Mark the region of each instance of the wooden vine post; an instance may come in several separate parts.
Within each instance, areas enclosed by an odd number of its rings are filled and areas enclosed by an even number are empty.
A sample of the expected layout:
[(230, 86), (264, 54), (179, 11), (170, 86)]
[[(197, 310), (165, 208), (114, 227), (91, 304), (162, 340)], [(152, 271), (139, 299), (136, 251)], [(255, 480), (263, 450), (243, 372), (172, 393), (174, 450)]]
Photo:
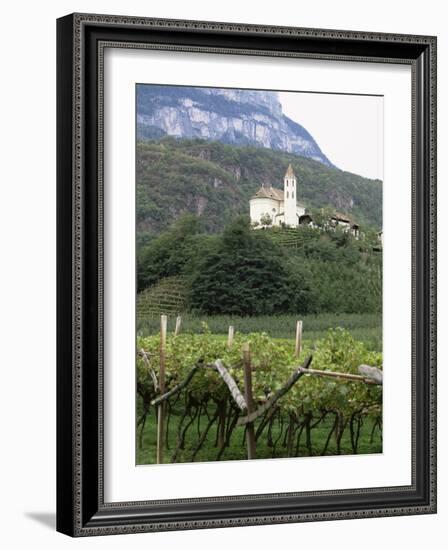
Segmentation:
[(298, 358), (302, 350), (302, 334), (303, 322), (299, 320), (300, 321), (297, 321), (296, 329), (295, 346), (295, 356)]
[[(252, 382), (251, 363), (249, 343), (243, 343), (242, 349), (243, 355), (244, 379), (245, 398), (247, 407), (247, 414), (250, 415), (254, 410), (252, 390)], [(254, 459), (256, 456), (256, 444), (254, 424), (253, 422), (249, 422), (246, 426), (246, 436), (248, 455), (248, 459)]]
[[(159, 380), (159, 387), (160, 395), (165, 394), (165, 359), (166, 347), (167, 325), (167, 315), (161, 315), (160, 334), (160, 357)], [(159, 402), (158, 409), (157, 442), (157, 464), (162, 464), (164, 457), (164, 429), (165, 401)]]
[(176, 319), (176, 323), (175, 328), (174, 335), (176, 338), (180, 332), (182, 320), (182, 317), (180, 316), (179, 315)]
[(234, 335), (234, 328), (233, 326), (229, 326), (228, 333), (228, 338), (227, 347), (230, 349), (232, 347)]

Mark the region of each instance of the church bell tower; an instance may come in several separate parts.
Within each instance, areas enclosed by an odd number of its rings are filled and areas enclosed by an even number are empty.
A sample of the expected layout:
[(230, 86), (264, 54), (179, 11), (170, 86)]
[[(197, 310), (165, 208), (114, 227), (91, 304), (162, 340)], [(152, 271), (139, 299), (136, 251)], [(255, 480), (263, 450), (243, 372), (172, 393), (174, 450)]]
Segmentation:
[(285, 224), (292, 227), (298, 227), (297, 208), (297, 180), (291, 165), (290, 163), (284, 177), (284, 220)]

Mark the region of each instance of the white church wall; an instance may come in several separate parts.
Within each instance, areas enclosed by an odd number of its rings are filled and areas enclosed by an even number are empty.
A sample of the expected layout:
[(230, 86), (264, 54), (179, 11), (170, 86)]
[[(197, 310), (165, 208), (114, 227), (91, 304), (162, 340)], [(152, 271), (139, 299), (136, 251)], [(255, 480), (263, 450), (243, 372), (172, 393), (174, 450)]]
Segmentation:
[(257, 222), (260, 223), (261, 217), (266, 214), (270, 216), (275, 225), (275, 217), (279, 210), (279, 202), (275, 200), (267, 198), (258, 198), (250, 200), (250, 215), (251, 223)]
[(306, 211), (304, 207), (300, 206), (297, 205), (296, 210), (297, 216), (300, 217), (304, 215)]

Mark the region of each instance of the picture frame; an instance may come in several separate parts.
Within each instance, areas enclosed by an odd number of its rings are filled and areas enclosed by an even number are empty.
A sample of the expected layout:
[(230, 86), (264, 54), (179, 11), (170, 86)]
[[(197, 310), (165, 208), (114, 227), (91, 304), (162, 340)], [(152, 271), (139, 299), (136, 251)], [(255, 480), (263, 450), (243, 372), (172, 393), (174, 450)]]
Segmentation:
[[(85, 536), (345, 519), (436, 513), (436, 37), (425, 36), (221, 23), (88, 14), (72, 14), (57, 20), (57, 294), (57, 530), (71, 536)], [(410, 400), (412, 413), (411, 481), (409, 485), (292, 492), (277, 492), (154, 500), (149, 492), (145, 500), (106, 502), (104, 488), (104, 236), (104, 49), (111, 46), (132, 50), (148, 47), (174, 52), (207, 52), (224, 56), (228, 54), (281, 58), (406, 65), (412, 68), (412, 110), (409, 114), (412, 127), (412, 154), (410, 159), (412, 174), (412, 271), (411, 275), (412, 297), (412, 352), (409, 361), (412, 379)]]

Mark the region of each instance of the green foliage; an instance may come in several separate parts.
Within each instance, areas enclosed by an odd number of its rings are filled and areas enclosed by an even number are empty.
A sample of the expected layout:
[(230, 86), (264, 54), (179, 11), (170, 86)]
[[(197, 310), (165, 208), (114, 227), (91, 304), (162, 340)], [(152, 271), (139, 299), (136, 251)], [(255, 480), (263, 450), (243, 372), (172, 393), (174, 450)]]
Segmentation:
[[(242, 344), (248, 341), (251, 352), (252, 378), (253, 393), (256, 406), (260, 406), (283, 386), (299, 362), (294, 355), (294, 344), (292, 340), (278, 340), (270, 338), (264, 333), (236, 334), (232, 348), (228, 348), (225, 338), (212, 334), (204, 322), (201, 334), (191, 334), (168, 338), (165, 356), (166, 360), (166, 391), (171, 389), (185, 379), (194, 365), (202, 365), (185, 390), (180, 408), (172, 404), (170, 418), (183, 416), (194, 407), (199, 415), (204, 414), (211, 419), (218, 404), (224, 405), (227, 417), (235, 412), (227, 386), (214, 370), (206, 367), (218, 359), (222, 360), (239, 387), (243, 389)], [(336, 440), (336, 452), (341, 452), (340, 436), (349, 422), (357, 422), (360, 429), (365, 418), (376, 419), (381, 418), (382, 387), (340, 379), (327, 378), (305, 375), (278, 402), (276, 414), (282, 426), (290, 424), (291, 429), (302, 424), (311, 430), (325, 418), (333, 415), (338, 425)], [(315, 343), (312, 350), (305, 347), (301, 356), (301, 363), (309, 353), (313, 354), (312, 368), (327, 371), (356, 374), (358, 366), (364, 363), (381, 368), (382, 360), (381, 353), (371, 351), (361, 342), (354, 340), (350, 333), (342, 329), (329, 331), (325, 337)], [(149, 410), (149, 403), (156, 395), (153, 379), (148, 372), (148, 366), (139, 358), (137, 362), (137, 387), (140, 398), (138, 411)], [(137, 346), (146, 350), (150, 359), (150, 369), (157, 374), (159, 367), (159, 335), (138, 339)], [(186, 446), (190, 449), (194, 448), (197, 437), (194, 429), (189, 437), (194, 441)], [(353, 439), (353, 430), (351, 426), (353, 452), (357, 451), (358, 444)], [(245, 458), (244, 446), (235, 458)], [(264, 445), (269, 433), (260, 438), (259, 445)], [(364, 452), (370, 452), (379, 446), (371, 444)], [(184, 461), (191, 461), (191, 454), (184, 453)], [(327, 433), (332, 436), (331, 423), (327, 425)], [(291, 456), (291, 446), (287, 453), (279, 456)], [(264, 419), (260, 418), (257, 422), (257, 428)], [(313, 451), (309, 445), (308, 451), (311, 455)], [(242, 428), (239, 433), (244, 434)]]
[(170, 229), (151, 240), (147, 246), (141, 246), (138, 251), (138, 291), (143, 290), (155, 284), (162, 278), (179, 275), (187, 263), (196, 257), (203, 248), (205, 241), (210, 242), (210, 238), (200, 233), (200, 218), (190, 215), (184, 215), (178, 219)]
[(282, 244), (283, 232), (287, 235), (283, 245), (287, 252), (287, 259), (292, 281), (298, 279), (301, 288), (308, 289), (306, 313), (330, 312), (335, 313), (380, 313), (382, 309), (382, 255), (374, 252), (371, 245), (362, 240), (358, 241), (348, 233), (341, 230), (320, 230), (305, 228), (288, 230), (276, 229), (268, 233), (274, 241)]
[(137, 143), (136, 176), (137, 185), (136, 192), (136, 212), (138, 232), (145, 231), (158, 232), (167, 227), (182, 214), (196, 214), (202, 211), (203, 225), (208, 232), (222, 229), (226, 216), (243, 213), (247, 210), (247, 202), (243, 192), (235, 183), (234, 176), (217, 164), (209, 161), (205, 156), (192, 157), (187, 151), (178, 150), (170, 138), (158, 143)]
[[(251, 362), (253, 369), (253, 392), (259, 405), (284, 384), (294, 369), (297, 360), (294, 356), (294, 341), (272, 339), (266, 333), (236, 334), (232, 347), (228, 349), (226, 339), (212, 334), (205, 323), (202, 333), (184, 335), (168, 338), (166, 350), (166, 392), (175, 386), (185, 378), (193, 366), (198, 363), (210, 364), (219, 359), (223, 361), (236, 381), (243, 387), (242, 353), (241, 349), (243, 342), (249, 342), (251, 351)], [(305, 405), (314, 409), (323, 409), (342, 408), (350, 412), (362, 402), (366, 405), (380, 403), (380, 387), (345, 381), (335, 383), (332, 379), (316, 377), (308, 377), (296, 386), (281, 400), (281, 406), (289, 409), (292, 403), (296, 409)], [(349, 332), (343, 329), (329, 330), (325, 338), (316, 342), (311, 350), (305, 348), (302, 353), (302, 357), (313, 354), (312, 368), (353, 374), (357, 374), (357, 367), (363, 363), (381, 367), (382, 361), (382, 353), (371, 351), (361, 342), (355, 341)], [(199, 401), (217, 393), (225, 397), (228, 390), (221, 378), (212, 369), (202, 368), (189, 385), (189, 389)], [(151, 357), (151, 366), (157, 373), (159, 368), (159, 334), (150, 337), (138, 338), (137, 347), (145, 349)], [(352, 401), (345, 399), (337, 403), (340, 395), (346, 395), (346, 390), (333, 395), (333, 389), (349, 385), (353, 394)], [(146, 367), (140, 357), (137, 362), (141, 380), (145, 377)], [(146, 376), (147, 384), (151, 388), (152, 382), (150, 378)], [(359, 395), (354, 399), (356, 391)]]
[(252, 230), (246, 217), (239, 217), (227, 226), (221, 235), (208, 235), (201, 232), (200, 218), (185, 214), (169, 229), (140, 247), (138, 261), (138, 288), (140, 292), (155, 286), (164, 278), (180, 276), (185, 280), (185, 290), (188, 300), (182, 300), (183, 310), (208, 315), (226, 315), (249, 316), (288, 314), (304, 315), (312, 313), (380, 313), (382, 308), (382, 258), (367, 240), (357, 240), (343, 230), (320, 230), (306, 227), (292, 228), (271, 228), (263, 230)]
[(263, 226), (271, 226), (272, 224), (272, 217), (268, 214), (266, 213), (262, 215), (260, 219), (260, 224)]
[[(295, 338), (296, 323), (299, 317), (293, 314), (272, 315), (244, 317), (233, 315), (198, 316), (187, 313), (182, 313), (182, 334), (194, 334), (200, 332), (205, 321), (213, 334), (227, 336), (229, 326), (233, 326), (236, 331), (241, 334), (260, 333), (266, 333), (272, 338), (291, 339)], [(336, 327), (340, 327), (350, 331), (354, 338), (363, 342), (368, 349), (382, 351), (382, 321), (381, 314), (326, 314), (315, 314), (301, 315), (300, 318), (303, 322), (303, 336), (306, 342), (310, 343), (325, 337), (329, 329)], [(137, 325), (137, 333), (140, 337), (158, 333), (160, 326), (160, 311), (155, 315), (148, 314), (147, 310), (143, 310), (141, 315), (138, 306)], [(168, 328), (169, 332), (174, 332), (177, 309), (175, 314), (168, 318)], [(161, 284), (166, 284), (163, 280)]]
[(306, 313), (308, 285), (298, 276), (292, 278), (285, 264), (283, 251), (272, 242), (264, 232), (250, 230), (248, 218), (238, 219), (227, 227), (218, 241), (217, 248), (202, 256), (202, 261), (198, 262), (190, 281), (190, 307), (193, 312), (212, 315), (217, 314), (251, 315), (271, 314), (301, 310)]
[[(305, 412), (318, 410), (335, 412), (348, 416), (365, 408), (372, 412), (379, 413), (381, 409), (381, 386), (371, 385), (320, 377), (310, 377), (306, 384), (296, 384), (283, 400), (283, 406), (293, 410), (296, 406), (297, 401), (303, 404)], [(362, 343), (354, 340), (350, 333), (342, 329), (329, 330), (326, 337), (316, 343), (314, 348), (312, 368), (325, 371), (342, 372), (349, 374), (358, 374), (358, 365), (367, 364), (381, 368), (383, 354), (371, 351)]]

